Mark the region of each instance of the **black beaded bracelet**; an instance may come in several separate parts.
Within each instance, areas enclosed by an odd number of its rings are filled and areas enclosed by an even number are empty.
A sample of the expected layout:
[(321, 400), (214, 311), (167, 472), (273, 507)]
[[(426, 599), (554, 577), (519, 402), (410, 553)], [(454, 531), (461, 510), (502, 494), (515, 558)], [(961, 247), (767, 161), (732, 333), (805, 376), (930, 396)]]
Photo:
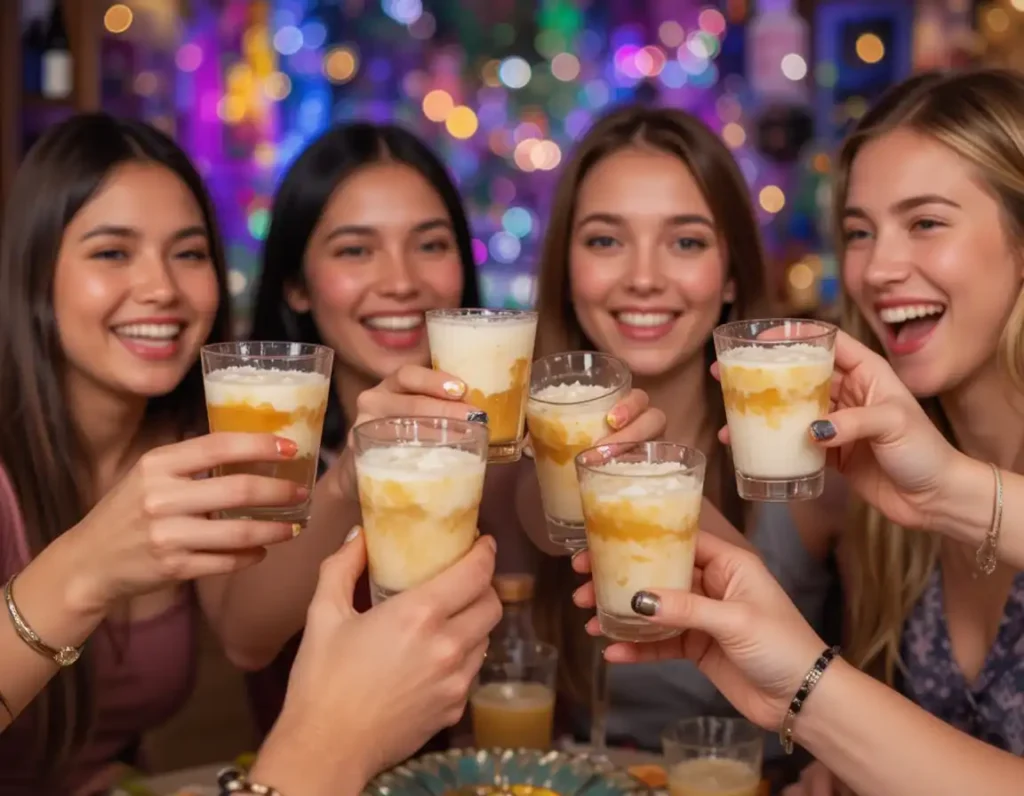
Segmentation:
[(795, 719), (801, 711), (806, 700), (820, 680), (826, 669), (840, 653), (840, 649), (837, 645), (824, 650), (804, 677), (801, 685), (792, 699), (779, 731), (779, 735), (782, 746), (786, 754), (792, 754), (794, 746), (792, 738)]
[(229, 796), (233, 794), (241, 794), (251, 796), (282, 796), (279, 791), (271, 787), (251, 782), (243, 771), (234, 767), (228, 767), (218, 773), (217, 781), (221, 796)]

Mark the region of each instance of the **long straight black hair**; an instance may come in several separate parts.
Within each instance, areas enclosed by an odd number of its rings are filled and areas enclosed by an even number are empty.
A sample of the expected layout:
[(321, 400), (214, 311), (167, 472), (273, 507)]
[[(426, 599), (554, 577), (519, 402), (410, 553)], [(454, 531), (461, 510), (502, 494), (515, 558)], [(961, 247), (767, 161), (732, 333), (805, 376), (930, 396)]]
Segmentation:
[[(219, 304), (209, 340), (229, 340), (229, 302), (223, 250), (218, 237), (213, 208), (202, 181), (186, 154), (166, 135), (145, 123), (117, 119), (105, 114), (82, 114), (50, 129), (30, 150), (13, 181), (0, 236), (0, 464), (9, 476), (25, 527), (30, 555), (35, 556), (84, 517), (91, 507), (92, 484), (83, 481), (83, 450), (67, 406), (62, 377), (66, 364), (53, 307), (53, 286), (59, 251), (66, 226), (121, 165), (136, 162), (157, 164), (175, 174), (189, 190), (202, 212), (218, 282)], [(53, 776), (88, 736), (92, 719), (93, 685), (87, 658), (59, 674), (31, 706), (29, 721), (34, 721), (40, 738), (35, 766)], [(144, 422), (181, 435), (206, 428), (202, 375), (198, 360), (172, 392), (149, 401)]]
[[(449, 216), (462, 266), (463, 284), (461, 307), (476, 307), (481, 303), (469, 225), (460, 195), (442, 161), (415, 135), (401, 127), (358, 122), (333, 127), (306, 148), (288, 169), (274, 197), (271, 214), (271, 222), (263, 252), (262, 270), (257, 290), (250, 337), (255, 340), (278, 340), (322, 344), (321, 336), (310, 313), (296, 313), (285, 300), (286, 287), (302, 284), (305, 254), (310, 238), (332, 195), (342, 183), (363, 167), (382, 162), (401, 162), (418, 172), (437, 192)], [(325, 448), (336, 448), (344, 442), (346, 423), (336, 392), (331, 390), (324, 424), (323, 443)]]

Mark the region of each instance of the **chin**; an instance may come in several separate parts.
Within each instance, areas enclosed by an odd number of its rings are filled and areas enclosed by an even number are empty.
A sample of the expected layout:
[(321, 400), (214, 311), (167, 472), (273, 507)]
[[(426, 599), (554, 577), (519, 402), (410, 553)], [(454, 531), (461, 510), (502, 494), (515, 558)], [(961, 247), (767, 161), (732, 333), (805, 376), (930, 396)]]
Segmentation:
[(661, 351), (651, 350), (649, 351), (619, 351), (610, 353), (625, 362), (634, 377), (655, 378), (662, 376), (676, 368), (680, 361), (676, 356), (667, 356)]

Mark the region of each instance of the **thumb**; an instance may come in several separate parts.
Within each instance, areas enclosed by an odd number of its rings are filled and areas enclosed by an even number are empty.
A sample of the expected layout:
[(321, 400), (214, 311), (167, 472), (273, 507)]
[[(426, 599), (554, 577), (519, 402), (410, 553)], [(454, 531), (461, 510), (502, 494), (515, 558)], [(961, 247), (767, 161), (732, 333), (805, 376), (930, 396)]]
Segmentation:
[(352, 528), (340, 550), (324, 560), (320, 568), (320, 573), (314, 601), (327, 601), (344, 614), (354, 614), (353, 598), (356, 585), (366, 565), (366, 550), (364, 536), (361, 526), (357, 525)]
[(833, 412), (824, 419), (815, 421), (810, 425), (809, 432), (813, 441), (826, 448), (834, 448), (860, 440), (883, 443), (896, 441), (905, 431), (906, 413), (896, 404), (883, 402), (869, 406), (845, 408)]
[(633, 596), (632, 605), (634, 612), (647, 617), (654, 624), (685, 630), (700, 630), (717, 639), (729, 633), (733, 624), (733, 608), (725, 602), (687, 591), (666, 589), (653, 589), (640, 592)]

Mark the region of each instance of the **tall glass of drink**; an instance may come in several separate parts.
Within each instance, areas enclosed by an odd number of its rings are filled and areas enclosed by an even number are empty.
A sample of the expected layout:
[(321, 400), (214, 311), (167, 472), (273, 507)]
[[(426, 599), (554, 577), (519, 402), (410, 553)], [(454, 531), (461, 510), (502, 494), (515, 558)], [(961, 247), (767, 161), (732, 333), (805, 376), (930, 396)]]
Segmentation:
[(470, 549), (478, 535), (477, 518), (482, 494), (488, 447), (488, 429), (479, 423), (437, 417), (433, 418), (385, 418), (368, 421), (353, 428), (356, 473), (367, 549), (372, 602), (376, 604), (388, 597), (425, 582), (457, 561)]
[[(315, 484), (323, 423), (331, 384), (333, 350), (325, 346), (285, 342), (232, 342), (205, 345), (201, 352), (209, 427), (212, 432), (240, 432), (271, 433), (290, 440), (299, 447), (296, 456), (289, 460), (226, 465), (218, 468), (218, 474), (249, 473), (295, 481), (311, 490)], [(222, 512), (222, 516), (253, 518), (292, 523), (298, 529), (308, 523), (310, 504), (307, 500), (300, 504), (282, 507), (261, 507)]]
[(490, 648), (478, 676), (478, 684), (470, 698), (475, 745), (479, 748), (526, 748), (548, 750), (552, 744), (557, 649), (551, 645), (532, 641), (519, 640)]
[(742, 718), (699, 717), (680, 721), (672, 725), (663, 733), (662, 740), (668, 771), (669, 789), (671, 796), (759, 796), (762, 775), (763, 731)]
[(768, 319), (729, 323), (713, 331), (739, 495), (746, 500), (781, 501), (819, 498), (823, 491), (826, 451), (812, 442), (809, 432), (810, 423), (828, 414), (833, 370), (836, 327), (819, 321)]
[(614, 357), (599, 353), (580, 351), (545, 356), (532, 364), (527, 421), (549, 536), (553, 542), (572, 550), (582, 549), (587, 543), (575, 464), (575, 456), (612, 432), (606, 418), (613, 407), (628, 394), (631, 384), (631, 375), (625, 363)]
[(428, 310), (426, 319), (432, 367), (464, 380), (468, 388), (464, 401), (487, 413), (490, 436), (489, 461), (494, 463), (513, 462), (520, 458), (524, 434), (524, 419), (530, 380), (530, 371), (537, 325), (537, 313), (528, 311), (470, 309)]
[(639, 642), (655, 641), (679, 635), (682, 631), (653, 625), (632, 611), (631, 600), (638, 591), (655, 588), (688, 590), (691, 586), (706, 464), (705, 457), (699, 450), (667, 442), (605, 444), (582, 452), (576, 458), (597, 607), (597, 615), (603, 636), (619, 641)]

